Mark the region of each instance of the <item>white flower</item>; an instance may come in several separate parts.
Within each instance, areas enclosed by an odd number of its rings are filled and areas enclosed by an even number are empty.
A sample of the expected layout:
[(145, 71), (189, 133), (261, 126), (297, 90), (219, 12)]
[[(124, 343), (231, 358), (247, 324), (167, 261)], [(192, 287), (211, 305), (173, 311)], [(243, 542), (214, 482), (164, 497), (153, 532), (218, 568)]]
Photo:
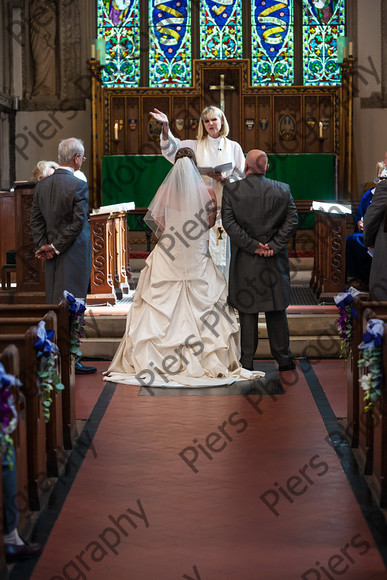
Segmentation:
[(368, 391), (371, 387), (371, 382), (372, 376), (369, 374), (365, 375), (363, 375), (359, 380), (361, 387), (364, 391)]

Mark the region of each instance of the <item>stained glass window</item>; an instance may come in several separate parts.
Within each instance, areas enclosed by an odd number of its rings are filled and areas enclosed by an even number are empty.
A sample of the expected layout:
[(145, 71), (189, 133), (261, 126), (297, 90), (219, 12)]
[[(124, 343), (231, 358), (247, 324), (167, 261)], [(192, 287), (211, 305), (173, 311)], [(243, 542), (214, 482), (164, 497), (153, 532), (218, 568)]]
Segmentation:
[(345, 0), (303, 0), (303, 73), (304, 85), (336, 85), (341, 83), (341, 71), (337, 61), (337, 38), (345, 35)]
[(243, 58), (243, 50), (242, 41), (243, 37), (242, 20), (242, 5), (241, 0), (201, 0), (200, 5), (200, 59), (227, 59), (234, 58), (238, 59)]
[(289, 85), (293, 84), (294, 74), (294, 41), (293, 18), (293, 0), (251, 0), (251, 40), (252, 56), (251, 60), (252, 72), (252, 86), (270, 86)]
[(179, 87), (190, 86), (192, 82), (191, 35), (191, 0), (151, 0), (149, 4), (149, 85), (157, 87)]
[(97, 8), (98, 37), (106, 40), (106, 63), (102, 75), (102, 81), (105, 86), (112, 87), (138, 86), (140, 77), (140, 19), (139, 0), (99, 0)]
[[(292, 0), (249, 0), (250, 14), (243, 0), (155, 0), (142, 1), (141, 6), (148, 6), (148, 29), (140, 30), (140, 0), (97, 0), (98, 37), (106, 40), (106, 62), (102, 77), (103, 85), (110, 87), (135, 87), (140, 85), (140, 59), (148, 59), (149, 78), (141, 81), (152, 87), (192, 87), (192, 43), (198, 47), (200, 59), (235, 59), (246, 58), (243, 49), (243, 38), (247, 30), (251, 30), (251, 86), (288, 86), (294, 84), (294, 63), (302, 64), (304, 85), (336, 85), (341, 83), (341, 71), (337, 61), (337, 50), (338, 38), (345, 36), (345, 0), (303, 0), (299, 3)], [(294, 40), (294, 25), (295, 11), (302, 25), (302, 45), (296, 54)], [(194, 11), (200, 27), (192, 31), (191, 20)]]

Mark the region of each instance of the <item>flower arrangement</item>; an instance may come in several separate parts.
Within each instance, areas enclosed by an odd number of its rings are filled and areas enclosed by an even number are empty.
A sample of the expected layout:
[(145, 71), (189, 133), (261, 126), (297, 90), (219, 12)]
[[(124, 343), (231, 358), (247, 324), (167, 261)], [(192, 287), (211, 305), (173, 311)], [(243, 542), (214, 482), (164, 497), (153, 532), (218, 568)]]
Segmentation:
[(363, 374), (359, 381), (364, 392), (364, 400), (366, 403), (365, 412), (371, 411), (374, 405), (381, 396), (381, 392), (383, 376), (382, 357), (382, 339), (384, 332), (384, 324), (382, 320), (376, 319), (371, 319), (367, 322), (366, 329), (367, 332), (363, 334), (363, 342), (357, 347), (363, 351), (363, 356), (358, 361), (358, 367), (369, 372)]
[(18, 419), (14, 401), (13, 395), (11, 390), (12, 386), (21, 386), (21, 382), (12, 375), (5, 372), (4, 366), (0, 362), (0, 450), (9, 466), (12, 471), (13, 465), (12, 459), (13, 455), (12, 449), (13, 447), (13, 440), (11, 435), (16, 428)]
[(352, 328), (353, 316), (358, 317), (352, 305), (353, 300), (360, 292), (351, 286), (350, 288), (335, 296), (334, 300), (339, 310), (340, 316), (336, 324), (337, 329), (341, 340), (341, 347), (340, 358), (347, 359), (351, 351)]
[(44, 421), (47, 423), (50, 418), (50, 407), (52, 403), (52, 390), (62, 391), (64, 386), (61, 382), (60, 377), (57, 372), (57, 363), (59, 355), (59, 351), (57, 345), (52, 342), (53, 335), (53, 331), (46, 332), (45, 321), (40, 321), (38, 325), (38, 339), (34, 345), (37, 352), (38, 362), (38, 376), (37, 381), (39, 396), (42, 401)]
[(70, 352), (74, 361), (82, 355), (80, 348), (81, 339), (84, 335), (84, 326), (85, 328), (84, 313), (86, 308), (83, 300), (77, 299), (68, 291), (64, 291), (64, 296), (67, 301), (70, 315)]

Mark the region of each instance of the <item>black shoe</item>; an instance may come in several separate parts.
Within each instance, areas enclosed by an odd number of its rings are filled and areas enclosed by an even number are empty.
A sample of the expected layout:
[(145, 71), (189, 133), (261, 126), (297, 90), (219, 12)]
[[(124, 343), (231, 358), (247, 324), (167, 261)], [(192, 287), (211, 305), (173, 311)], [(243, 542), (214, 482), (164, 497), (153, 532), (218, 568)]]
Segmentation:
[(42, 546), (37, 543), (29, 543), (25, 541), (23, 545), (9, 544), (4, 544), (5, 555), (7, 563), (16, 562), (14, 561), (22, 560), (39, 556), (42, 551)]
[(75, 364), (75, 374), (91, 374), (97, 372), (97, 368), (95, 367), (84, 366), (81, 362), (77, 361)]
[(281, 372), (289, 371), (294, 370), (296, 369), (296, 365), (294, 361), (292, 361), (286, 365), (279, 365), (279, 369), (277, 369)]
[(242, 361), (241, 359), (240, 361), (241, 367), (247, 370), (253, 371), (254, 369), (253, 362), (244, 364)]

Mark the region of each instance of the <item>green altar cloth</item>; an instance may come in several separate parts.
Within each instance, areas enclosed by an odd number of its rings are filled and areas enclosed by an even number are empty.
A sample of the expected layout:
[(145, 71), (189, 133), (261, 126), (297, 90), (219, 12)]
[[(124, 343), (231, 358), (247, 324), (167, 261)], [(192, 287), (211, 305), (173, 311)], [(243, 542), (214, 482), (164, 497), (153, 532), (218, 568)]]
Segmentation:
[[(126, 156), (104, 156), (102, 160), (102, 195), (103, 205), (107, 205), (133, 201), (137, 207), (147, 207), (154, 196), (159, 186), (171, 168), (171, 163), (161, 155), (130, 155)], [(292, 194), (295, 200), (336, 200), (336, 156), (332, 154), (268, 154), (270, 168), (267, 173), (267, 177), (288, 183), (291, 188)], [(139, 229), (133, 217), (129, 216), (128, 224), (131, 229)]]

